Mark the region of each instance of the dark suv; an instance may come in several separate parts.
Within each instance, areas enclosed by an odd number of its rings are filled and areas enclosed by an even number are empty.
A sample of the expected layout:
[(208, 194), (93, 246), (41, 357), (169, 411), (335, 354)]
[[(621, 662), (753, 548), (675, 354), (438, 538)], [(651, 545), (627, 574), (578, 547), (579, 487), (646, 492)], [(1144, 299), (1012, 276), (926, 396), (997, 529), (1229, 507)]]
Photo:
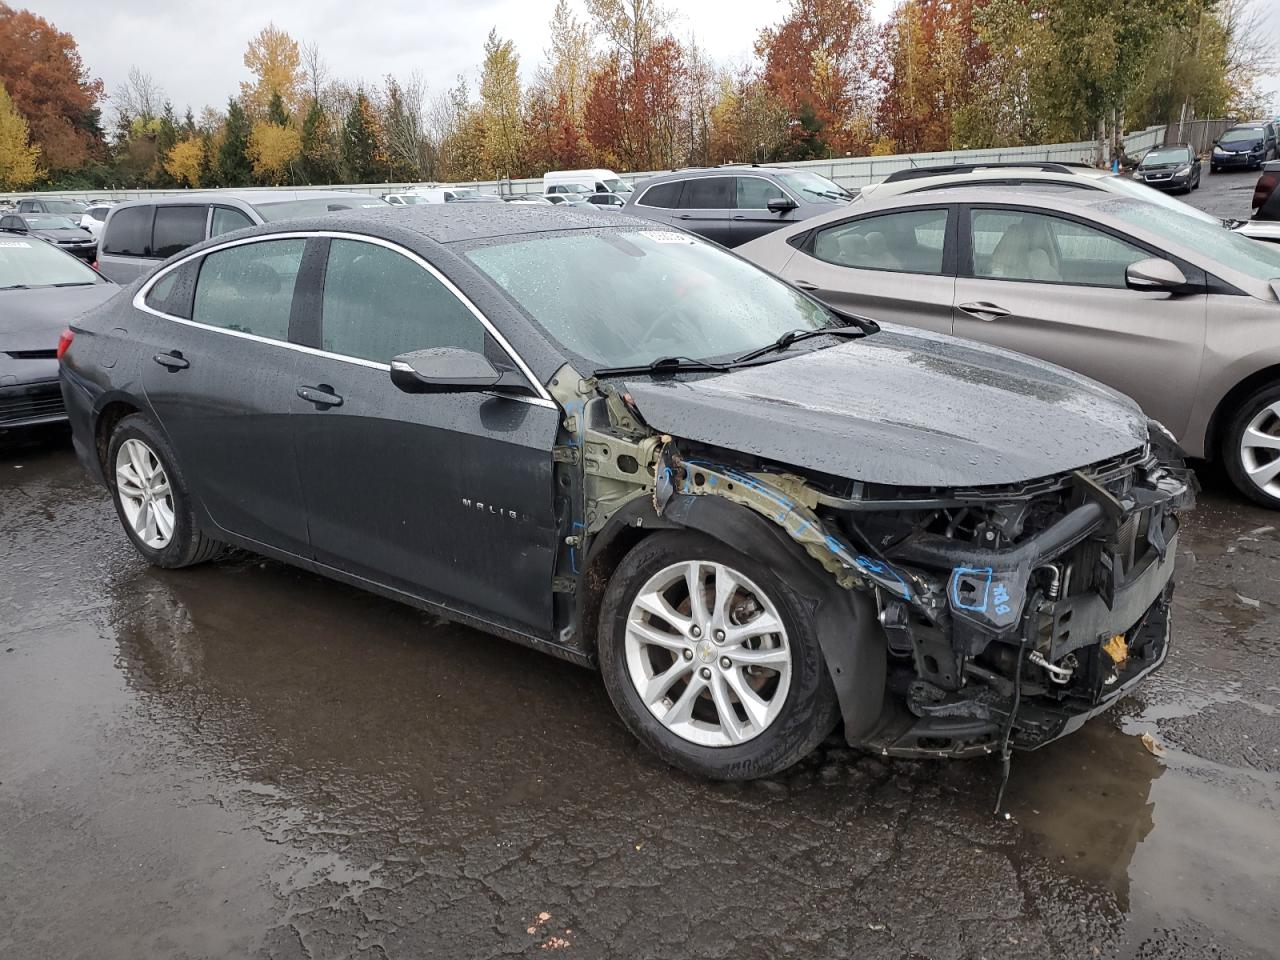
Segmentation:
[(1226, 169), (1259, 169), (1267, 161), (1277, 155), (1277, 137), (1275, 124), (1266, 120), (1239, 124), (1225, 131), (1215, 143), (1211, 153), (1211, 173)]
[(752, 165), (686, 169), (644, 180), (628, 198), (624, 207), (627, 213), (675, 226), (733, 248), (791, 223), (832, 210), (834, 205), (848, 202), (854, 196), (830, 180), (809, 171)]

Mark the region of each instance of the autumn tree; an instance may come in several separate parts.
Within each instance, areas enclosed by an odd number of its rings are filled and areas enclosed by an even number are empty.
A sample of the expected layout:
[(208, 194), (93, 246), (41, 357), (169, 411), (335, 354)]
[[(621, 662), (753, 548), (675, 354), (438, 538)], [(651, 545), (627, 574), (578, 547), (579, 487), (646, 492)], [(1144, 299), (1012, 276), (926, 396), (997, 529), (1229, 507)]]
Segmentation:
[(307, 75), (302, 66), (302, 55), (298, 43), (286, 32), (269, 23), (250, 41), (243, 58), (244, 64), (254, 76), (254, 80), (241, 83), (241, 97), (246, 111), (252, 118), (265, 116), (274, 95), (279, 96), (288, 111), (299, 112), (302, 102), (302, 92), (307, 81)]
[(303, 180), (309, 184), (322, 184), (331, 183), (339, 179), (337, 138), (334, 134), (332, 118), (327, 114), (318, 99), (312, 99), (301, 128), (299, 161)]
[(241, 105), (234, 97), (228, 101), (227, 114), (217, 158), (218, 181), (220, 186), (244, 186), (251, 182), (252, 168), (248, 153), (251, 125)]
[(27, 122), (17, 110), (3, 84), (0, 84), (0, 190), (18, 190), (28, 186), (43, 174), (38, 164), (39, 150), (30, 144)]
[(249, 138), (247, 152), (255, 177), (261, 182), (268, 185), (279, 185), (291, 179), (290, 172), (301, 153), (301, 135), (296, 128), (286, 123), (276, 123), (266, 120), (253, 124)]
[(91, 78), (71, 34), (60, 31), (43, 18), (26, 10), (16, 10), (0, 1), (0, 84), (4, 85), (15, 109), (26, 119), (32, 144), (39, 150), (42, 163), (51, 174), (78, 169), (106, 151), (97, 102), (103, 97), (103, 82)]
[(345, 181), (355, 183), (367, 183), (381, 180), (385, 171), (379, 124), (372, 104), (363, 90), (358, 90), (344, 123), (341, 151), (342, 174)]
[(491, 176), (508, 177), (518, 174), (519, 169), (522, 129), (522, 108), (519, 72), (519, 58), (511, 41), (500, 39), (495, 28), (490, 31), (484, 47), (485, 52), (480, 83), (481, 108), (485, 133), (485, 164)]
[(427, 147), (423, 130), (423, 102), (425, 95), (425, 87), (420, 76), (415, 73), (403, 84), (391, 75), (386, 78), (384, 119), (383, 125), (385, 148), (392, 179), (413, 180), (420, 178), (427, 161)]
[(202, 173), (205, 157), (202, 140), (198, 137), (183, 140), (173, 146), (164, 162), (165, 170), (175, 183), (185, 186), (196, 187), (203, 185)]

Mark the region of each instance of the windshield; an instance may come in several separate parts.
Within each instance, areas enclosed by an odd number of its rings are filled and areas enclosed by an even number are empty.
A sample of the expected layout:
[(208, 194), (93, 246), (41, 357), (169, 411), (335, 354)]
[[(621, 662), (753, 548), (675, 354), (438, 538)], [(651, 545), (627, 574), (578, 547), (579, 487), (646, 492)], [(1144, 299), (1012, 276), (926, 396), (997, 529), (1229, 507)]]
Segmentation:
[(1115, 199), (1098, 207), (1130, 224), (1149, 230), (1162, 238), (1190, 248), (1203, 256), (1256, 279), (1265, 281), (1280, 278), (1280, 246), (1254, 240), (1227, 229), (1219, 223), (1209, 223), (1160, 206)]
[(77, 229), (79, 224), (64, 216), (26, 214), (22, 216), (29, 229), (51, 230), (56, 229)]
[(630, 185), (618, 178), (609, 178), (602, 181), (606, 189), (610, 192), (618, 194), (630, 193), (634, 190)]
[[(81, 261), (42, 241), (22, 239), (0, 239), (0, 289), (60, 285), (86, 285), (104, 282), (102, 278)], [(0, 326), (2, 326), (4, 314), (0, 311)]]
[(1169, 148), (1167, 149), (1153, 149), (1144, 156), (1140, 164), (1144, 166), (1148, 165), (1190, 162), (1187, 148)]
[(348, 197), (311, 198), (296, 200), (256, 203), (252, 203), (255, 210), (268, 222), (298, 217), (306, 217), (333, 211), (386, 206), (385, 201), (369, 195), (352, 194)]
[(1103, 179), (1107, 182), (1108, 192), (1121, 193), (1160, 206), (1177, 213), (1195, 218), (1217, 226), (1223, 226), (1223, 220), (1196, 208), (1161, 191), (1123, 176), (1109, 176)]
[(836, 203), (853, 199), (853, 195), (831, 180), (810, 172), (777, 173), (778, 178), (792, 190), (803, 195), (811, 201)]
[(502, 239), (474, 247), (465, 256), (496, 283), (541, 327), (568, 352), (584, 359), (592, 369), (646, 364), (667, 356), (700, 359), (734, 356), (770, 343), (790, 329), (819, 329), (840, 324), (828, 311), (793, 288), (717, 246), (682, 233), (655, 229), (589, 231)]
[(1221, 144), (1244, 144), (1256, 142), (1263, 139), (1264, 134), (1262, 128), (1242, 128), (1229, 130), (1220, 137)]
[(47, 212), (57, 214), (82, 214), (87, 208), (87, 204), (80, 201), (72, 200), (46, 200), (44, 202)]

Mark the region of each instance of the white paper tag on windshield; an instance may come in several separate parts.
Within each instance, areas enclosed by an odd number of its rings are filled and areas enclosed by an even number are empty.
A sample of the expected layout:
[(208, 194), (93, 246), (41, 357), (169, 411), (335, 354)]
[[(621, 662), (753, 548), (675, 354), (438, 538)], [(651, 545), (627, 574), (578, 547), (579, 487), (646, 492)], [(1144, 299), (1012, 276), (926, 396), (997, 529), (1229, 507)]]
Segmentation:
[(640, 231), (640, 234), (658, 243), (693, 243), (693, 238), (673, 231)]
[(0, 248), (30, 248), (31, 244), (27, 241), (15, 240), (0, 240)]

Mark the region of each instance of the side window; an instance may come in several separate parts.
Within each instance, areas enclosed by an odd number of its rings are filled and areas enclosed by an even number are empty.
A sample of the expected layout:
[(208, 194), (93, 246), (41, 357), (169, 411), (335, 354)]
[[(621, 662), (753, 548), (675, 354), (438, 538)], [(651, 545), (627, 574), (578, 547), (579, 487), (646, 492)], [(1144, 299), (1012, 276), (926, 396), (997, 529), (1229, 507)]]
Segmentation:
[(242, 212), (237, 209), (214, 205), (213, 210), (210, 233), (211, 237), (252, 226), (252, 220)]
[(681, 209), (729, 209), (735, 207), (734, 185), (735, 177), (698, 177), (687, 181), (680, 203)]
[(487, 332), (475, 315), (439, 280), (419, 264), (392, 249), (360, 241), (336, 239), (331, 243), (322, 299), (322, 346), (326, 351), (385, 364), (398, 354), (434, 347), (457, 347), (484, 353)]
[(1131, 264), (1150, 256), (1146, 251), (1089, 226), (1056, 217), (1021, 211), (974, 209), (971, 218), (973, 272), (976, 277), (1125, 288), (1125, 269)]
[(302, 239), (287, 239), (244, 244), (213, 252), (203, 257), (199, 271), (191, 320), (213, 326), (283, 341), (287, 340), (294, 286), (306, 241)]
[(762, 177), (736, 177), (736, 207), (740, 210), (767, 210), (769, 200), (786, 198), (785, 192), (778, 186), (772, 182)]
[(112, 255), (142, 257), (150, 255), (150, 247), (154, 206), (144, 205), (115, 210), (110, 219), (109, 227), (106, 231), (102, 243), (102, 253)]
[(666, 209), (674, 209), (679, 207), (681, 194), (686, 181), (678, 180), (657, 184), (648, 188), (636, 203), (641, 205)]
[(207, 206), (157, 206), (153, 228), (152, 255), (159, 258), (166, 258), (203, 240), (208, 210)]
[(948, 210), (913, 210), (870, 217), (835, 225), (816, 232), (812, 248), (813, 257), (838, 265), (856, 268), (930, 274), (942, 274)]
[(5, 217), (0, 219), (0, 229), (5, 230), (11, 230), (19, 228), (21, 225), (21, 221), (16, 217)]
[(158, 280), (148, 291), (144, 299), (145, 304), (152, 309), (169, 315), (187, 319), (191, 318), (191, 295), (199, 262), (193, 260), (171, 270)]

